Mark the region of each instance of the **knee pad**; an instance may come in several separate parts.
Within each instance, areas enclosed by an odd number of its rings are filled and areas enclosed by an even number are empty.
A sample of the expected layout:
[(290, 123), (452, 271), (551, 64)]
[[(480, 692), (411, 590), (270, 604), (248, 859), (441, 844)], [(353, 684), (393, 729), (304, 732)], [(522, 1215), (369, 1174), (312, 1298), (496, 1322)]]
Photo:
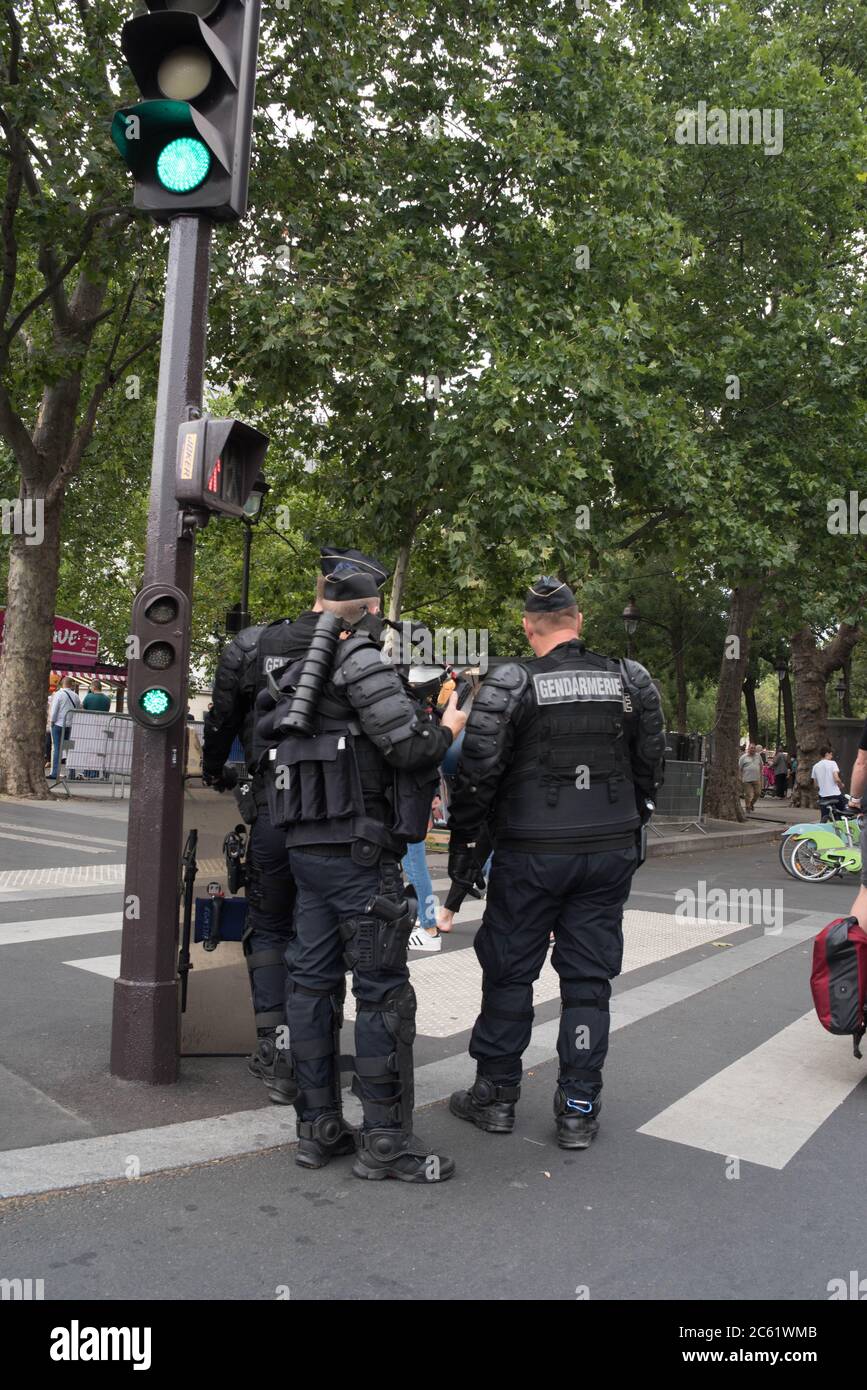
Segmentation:
[(411, 1048), (416, 1036), (415, 1020), (417, 1009), (417, 1000), (412, 984), (408, 983), (391, 992), (382, 1003), (381, 1010), (385, 1026), (398, 1043)]

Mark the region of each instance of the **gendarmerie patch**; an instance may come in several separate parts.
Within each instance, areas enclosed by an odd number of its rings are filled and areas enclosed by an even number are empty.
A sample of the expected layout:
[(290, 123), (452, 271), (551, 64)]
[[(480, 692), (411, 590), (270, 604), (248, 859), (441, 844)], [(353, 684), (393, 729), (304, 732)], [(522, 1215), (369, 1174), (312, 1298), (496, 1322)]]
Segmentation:
[(592, 701), (607, 702), (624, 700), (621, 677), (616, 673), (570, 670), (562, 670), (557, 672), (535, 673), (533, 679), (537, 701), (541, 704), (566, 703), (580, 701)]

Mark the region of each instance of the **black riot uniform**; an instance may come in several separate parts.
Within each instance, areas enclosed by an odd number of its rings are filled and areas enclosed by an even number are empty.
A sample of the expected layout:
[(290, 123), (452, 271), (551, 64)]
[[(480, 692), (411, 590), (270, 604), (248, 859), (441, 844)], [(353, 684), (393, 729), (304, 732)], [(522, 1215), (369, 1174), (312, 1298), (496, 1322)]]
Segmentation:
[[(474, 1087), (451, 1096), (451, 1111), (493, 1133), (512, 1130), (521, 1079), (521, 1057), (529, 1042), (533, 1018), (532, 989), (544, 962), (552, 930), (556, 939), (551, 961), (560, 978), (559, 1078), (555, 1101), (558, 1141), (563, 1148), (586, 1148), (598, 1130), (602, 1069), (608, 1048), (610, 981), (620, 972), (622, 961), (622, 915), (664, 761), (663, 717), (658, 693), (647, 671), (636, 662), (612, 659), (588, 650), (575, 634), (541, 657), (497, 667), (484, 681), (469, 716), (449, 810), (451, 878), (459, 885), (473, 885), (482, 849), (476, 843), (485, 824), (493, 839), (494, 853), (485, 912), (474, 946), (483, 970), (482, 1003), (468, 1050), (478, 1065)], [(563, 628), (576, 626), (577, 607), (571, 591), (557, 580), (542, 578), (527, 593), (526, 614), (563, 611)]]
[[(396, 670), (382, 659), (377, 620), (370, 615), (338, 641), (342, 621), (326, 611), (306, 661), (289, 668), (274, 692), (259, 697), (259, 736), (271, 744), (269, 792), (273, 822), (285, 827), (291, 867), (297, 886), (295, 933), (287, 955), (290, 981), (287, 1002), (291, 1067), (298, 1089), (298, 1164), (320, 1168), (335, 1155), (358, 1150), (353, 1171), (358, 1177), (416, 1182), (444, 1180), (454, 1171), (451, 1159), (429, 1153), (412, 1133), (413, 1087), (412, 1049), (416, 1003), (407, 968), (407, 943), (415, 918), (415, 901), (401, 880), (400, 865), (407, 843), (424, 838), (439, 764), (451, 743), (451, 734), (412, 699)], [(377, 591), (366, 573), (347, 562), (326, 578), (326, 601), (373, 598)], [(354, 1071), (353, 1089), (363, 1102), (364, 1126), (357, 1136), (341, 1117), (340, 1068)], [(355, 1058), (339, 1057), (346, 970), (351, 969), (356, 1009)], [(309, 717), (302, 731), (292, 722), (302, 693)], [(318, 685), (310, 685), (310, 672), (319, 670)]]
[[(255, 745), (255, 703), (257, 695), (293, 661), (306, 652), (319, 614), (311, 609), (294, 620), (288, 618), (242, 630), (224, 649), (218, 665), (212, 694), (213, 708), (205, 717), (203, 768), (205, 782), (222, 792), (230, 783), (223, 770), (235, 737), (242, 738), (248, 775), (235, 790), (241, 816), (250, 828), (245, 867), (248, 914), (244, 948), (249, 971), (257, 1032), (257, 1050), (248, 1063), (253, 1074), (261, 1077), (273, 1102), (290, 1104), (293, 1091), (279, 1055), (277, 1029), (285, 1024), (286, 963), (285, 952), (293, 930), (295, 891), (284, 836), (270, 821), (263, 776), (253, 770), (262, 750)], [(325, 545), (321, 550), (321, 572), (326, 576), (348, 555), (364, 560), (360, 553)], [(388, 574), (380, 569), (377, 578), (383, 584)]]

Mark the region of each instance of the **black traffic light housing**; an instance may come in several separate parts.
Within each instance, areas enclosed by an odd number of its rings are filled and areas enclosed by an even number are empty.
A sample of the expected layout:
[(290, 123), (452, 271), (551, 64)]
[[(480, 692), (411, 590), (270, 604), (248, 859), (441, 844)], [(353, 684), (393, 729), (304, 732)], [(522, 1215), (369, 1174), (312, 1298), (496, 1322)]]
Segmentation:
[(135, 654), (128, 661), (128, 704), (130, 714), (137, 723), (148, 728), (168, 727), (185, 714), (190, 625), (190, 600), (181, 590), (172, 585), (155, 583), (143, 587), (135, 598), (132, 613), (132, 635), (136, 640)]
[(186, 509), (202, 509), (236, 517), (244, 516), (244, 506), (258, 477), (268, 444), (268, 435), (236, 419), (220, 419), (205, 416), (184, 423), (179, 427), (175, 499)]
[(134, 205), (163, 221), (183, 213), (204, 214), (219, 220), (239, 219), (246, 211), (261, 0), (145, 0), (149, 12), (128, 21), (122, 29), (121, 48), (145, 100), (117, 111), (111, 128), (114, 141), (136, 178)]

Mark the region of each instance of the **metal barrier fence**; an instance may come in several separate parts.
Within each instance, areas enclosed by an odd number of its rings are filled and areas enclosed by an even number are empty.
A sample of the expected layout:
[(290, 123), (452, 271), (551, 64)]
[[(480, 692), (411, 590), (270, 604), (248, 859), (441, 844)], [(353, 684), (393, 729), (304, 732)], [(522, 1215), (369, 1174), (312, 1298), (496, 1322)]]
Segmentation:
[[(132, 761), (133, 721), (129, 715), (72, 709), (66, 712), (61, 728), (60, 761), (57, 777), (48, 777), (54, 787), (62, 786), (69, 795), (69, 782), (80, 779), (83, 783), (109, 783), (112, 796), (123, 795), (124, 784), (130, 778)], [(52, 774), (54, 769), (54, 752), (52, 748)]]
[(693, 825), (702, 830), (701, 822), (705, 781), (705, 767), (702, 762), (666, 760), (664, 783), (656, 795), (656, 817), (688, 821), (685, 830)]

